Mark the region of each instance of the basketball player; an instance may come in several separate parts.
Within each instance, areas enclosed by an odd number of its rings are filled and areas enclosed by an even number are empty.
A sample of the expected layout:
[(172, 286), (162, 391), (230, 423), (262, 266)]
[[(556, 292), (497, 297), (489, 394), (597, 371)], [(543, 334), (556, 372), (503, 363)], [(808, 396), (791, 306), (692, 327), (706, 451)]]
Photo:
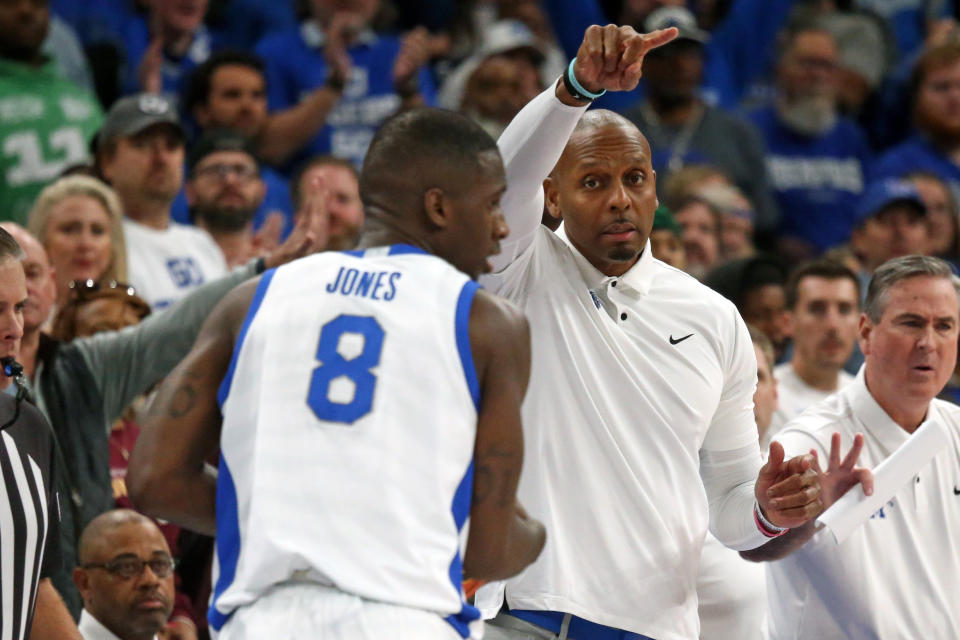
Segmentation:
[[(479, 624), (479, 611), (463, 601), (462, 578), (492, 579), (515, 575), (536, 558), (546, 539), (543, 526), (527, 517), (515, 499), (523, 452), (519, 413), (529, 374), (529, 337), (526, 319), (508, 304), (481, 291), (471, 279), (491, 269), (488, 260), (508, 233), (498, 202), (506, 187), (503, 165), (493, 140), (475, 124), (451, 112), (421, 109), (404, 112), (381, 127), (368, 152), (359, 186), (368, 220), (357, 251), (319, 254), (268, 272), (251, 287), (239, 287), (214, 311), (191, 353), (163, 385), (131, 460), (127, 484), (134, 501), (147, 512), (218, 537), (210, 621), (222, 640), (309, 637), (354, 639), (468, 637)], [(219, 445), (222, 452), (217, 477), (203, 466)]]

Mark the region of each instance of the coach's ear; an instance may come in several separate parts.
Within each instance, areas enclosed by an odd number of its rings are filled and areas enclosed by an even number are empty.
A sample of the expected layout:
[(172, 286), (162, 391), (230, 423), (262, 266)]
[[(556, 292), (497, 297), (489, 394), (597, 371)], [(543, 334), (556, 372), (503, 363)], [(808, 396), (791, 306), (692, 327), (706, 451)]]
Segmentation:
[(550, 215), (555, 219), (562, 220), (562, 214), (559, 203), (559, 190), (557, 181), (552, 177), (548, 177), (543, 181), (543, 186), (545, 197), (545, 204)]
[(424, 208), (429, 221), (435, 227), (441, 229), (447, 228), (450, 224), (452, 211), (452, 203), (450, 198), (438, 187), (431, 187), (424, 192)]

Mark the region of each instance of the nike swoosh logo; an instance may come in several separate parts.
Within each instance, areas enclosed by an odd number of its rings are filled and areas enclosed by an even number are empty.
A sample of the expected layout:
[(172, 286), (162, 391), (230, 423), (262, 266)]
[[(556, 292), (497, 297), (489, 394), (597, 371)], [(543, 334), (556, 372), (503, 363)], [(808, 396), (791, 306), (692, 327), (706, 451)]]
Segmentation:
[(669, 340), (670, 344), (673, 345), (679, 344), (681, 342), (693, 336), (694, 334), (692, 333), (687, 335), (680, 338), (676, 339), (673, 338), (672, 334), (670, 335)]

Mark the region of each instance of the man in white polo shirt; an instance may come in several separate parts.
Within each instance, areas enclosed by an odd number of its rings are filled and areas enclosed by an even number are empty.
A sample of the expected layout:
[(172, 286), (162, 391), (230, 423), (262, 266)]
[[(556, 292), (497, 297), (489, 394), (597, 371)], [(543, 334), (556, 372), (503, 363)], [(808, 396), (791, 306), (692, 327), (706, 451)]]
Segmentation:
[[(958, 297), (948, 263), (933, 257), (905, 256), (880, 265), (871, 279), (859, 328), (859, 341), (866, 361), (852, 384), (795, 419), (776, 437), (788, 452), (816, 451), (819, 459), (839, 467), (839, 454), (829, 455), (843, 443), (854, 442), (854, 454), (862, 443), (860, 464), (873, 469), (902, 445), (925, 420), (935, 420), (948, 431), (951, 443), (839, 546), (828, 531), (807, 524), (747, 555), (755, 559), (771, 559), (802, 544), (796, 553), (768, 565), (769, 622), (772, 640), (821, 640), (827, 638), (960, 638), (960, 407), (934, 399), (953, 371), (957, 353), (958, 325)], [(853, 469), (848, 482), (835, 486), (828, 482), (822, 484), (824, 505), (832, 503), (859, 480)]]
[(808, 408), (820, 402), (850, 383), (854, 377), (842, 369), (853, 351), (859, 317), (860, 282), (855, 273), (839, 262), (821, 259), (802, 264), (790, 274), (785, 289), (787, 316), (787, 333), (792, 336), (794, 348), (792, 360), (773, 369), (778, 382), (779, 406), (773, 417), (770, 436), (776, 434), (785, 424)]
[[(631, 27), (589, 27), (576, 58), (562, 80), (528, 104), (507, 128), (499, 142), (507, 170), (508, 188), (501, 205), (516, 240), (505, 242), (487, 286), (522, 306), (531, 323), (533, 358), (530, 393), (524, 404), (525, 466), (518, 493), (532, 514), (548, 523), (549, 539), (539, 560), (504, 586), (509, 613), (502, 613), (487, 631), (488, 638), (560, 637), (677, 640), (698, 637), (696, 579), (701, 546), (708, 527), (725, 545), (742, 550), (759, 546), (782, 527), (798, 526), (819, 512), (819, 486), (808, 455), (785, 463), (777, 444), (763, 469), (752, 411), (757, 365), (750, 337), (734, 306), (689, 276), (653, 258), (648, 240), (657, 203), (649, 145), (634, 125), (610, 111), (584, 111), (601, 89), (630, 90), (637, 85), (644, 53), (676, 37), (674, 27), (640, 36)], [(488, 616), (500, 609), (500, 585), (486, 585), (476, 600)], [(544, 203), (564, 224), (555, 234), (539, 224)]]

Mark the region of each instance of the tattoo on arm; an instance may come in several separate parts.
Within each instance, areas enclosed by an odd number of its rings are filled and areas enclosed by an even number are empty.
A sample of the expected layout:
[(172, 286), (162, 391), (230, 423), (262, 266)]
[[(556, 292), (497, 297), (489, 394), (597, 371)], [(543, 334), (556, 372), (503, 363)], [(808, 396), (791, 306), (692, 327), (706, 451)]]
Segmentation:
[(177, 419), (183, 418), (195, 409), (201, 392), (198, 386), (202, 387), (208, 377), (208, 372), (204, 370), (202, 365), (195, 365), (174, 373), (169, 381), (176, 384), (169, 393), (159, 397), (155, 403), (156, 413), (166, 418)]
[(197, 396), (197, 392), (188, 381), (175, 389), (167, 409), (167, 417), (174, 418), (182, 418), (187, 414), (195, 407)]
[(517, 469), (518, 465), (516, 452), (503, 449), (491, 448), (478, 457), (474, 473), (474, 485), (473, 496), (476, 503), (483, 503), (492, 498), (496, 500), (496, 506), (504, 508), (512, 506), (515, 498), (515, 487), (518, 474)]

